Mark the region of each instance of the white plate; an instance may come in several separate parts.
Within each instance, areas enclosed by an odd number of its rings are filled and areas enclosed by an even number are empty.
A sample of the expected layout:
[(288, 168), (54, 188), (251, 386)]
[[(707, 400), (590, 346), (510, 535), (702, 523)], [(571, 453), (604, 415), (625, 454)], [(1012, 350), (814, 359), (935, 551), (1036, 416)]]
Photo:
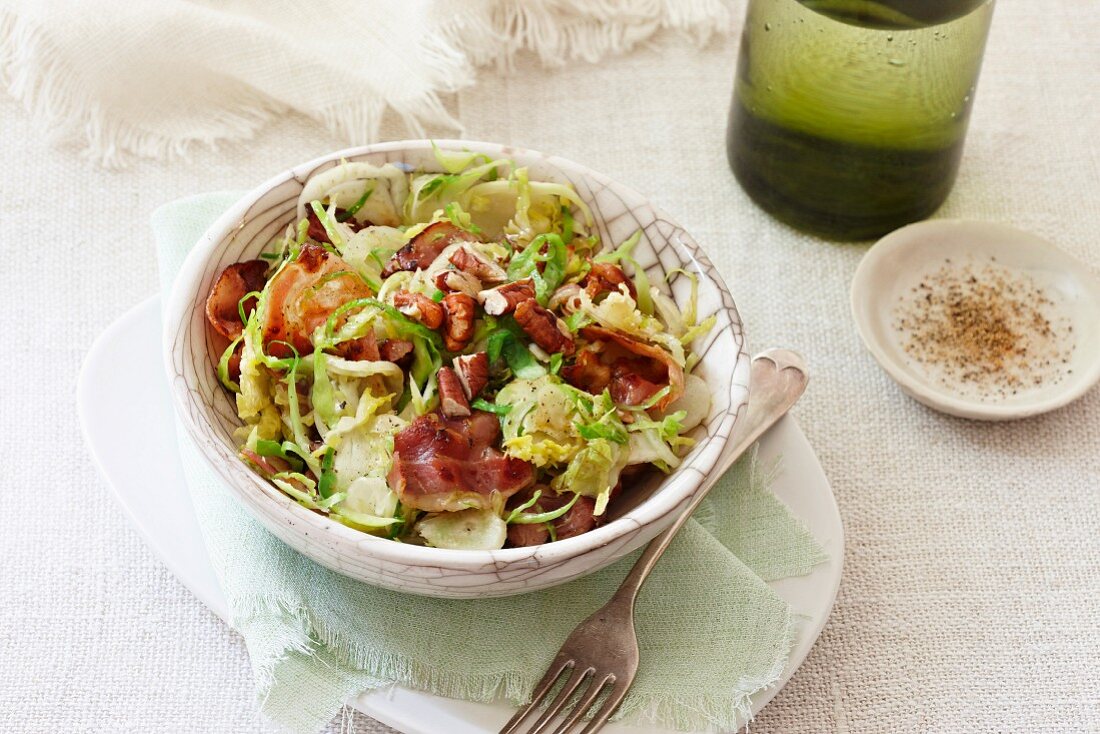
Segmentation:
[[(153, 296), (124, 314), (99, 337), (84, 362), (78, 385), (78, 406), (84, 434), (94, 459), (127, 515), (165, 565), (204, 603), (225, 621), (229, 611), (208, 558), (186, 486), (176, 446), (173, 411), (161, 363), (159, 298)], [(807, 576), (779, 580), (770, 584), (806, 621), (800, 630), (779, 686), (755, 694), (752, 709), (756, 714), (790, 678), (813, 646), (832, 608), (840, 580), (843, 555), (843, 529), (833, 494), (816, 456), (794, 419), (788, 416), (761, 440), (761, 458), (766, 462), (782, 455), (783, 471), (772, 489), (808, 527), (830, 556)], [(351, 704), (366, 714), (408, 734), (485, 734), (497, 731), (513, 712), (506, 703), (482, 704), (444, 698), (399, 687), (362, 694)], [(622, 721), (604, 729), (610, 734), (663, 734), (663, 729)], [(156, 487), (150, 487), (150, 477), (156, 477)]]

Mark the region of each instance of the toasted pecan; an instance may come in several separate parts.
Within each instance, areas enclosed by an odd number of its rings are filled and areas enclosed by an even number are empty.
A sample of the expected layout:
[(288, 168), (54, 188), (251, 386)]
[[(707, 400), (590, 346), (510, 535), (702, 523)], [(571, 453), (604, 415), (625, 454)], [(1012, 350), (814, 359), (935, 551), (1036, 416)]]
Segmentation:
[(507, 273), (501, 266), (467, 246), (462, 246), (454, 251), (450, 256), (450, 262), (458, 269), (473, 275), (483, 282), (492, 283), (500, 283), (507, 280)]
[(532, 279), (523, 279), (481, 291), (477, 296), (487, 314), (495, 316), (499, 316), (512, 313), (518, 304), (524, 301), (535, 297)]
[(456, 356), (453, 361), (454, 369), (463, 387), (466, 397), (471, 400), (475, 398), (488, 383), (489, 375), (489, 363), (488, 354), (484, 351), (473, 354)]
[(467, 417), (471, 415), (471, 410), (459, 378), (455, 371), (449, 367), (443, 367), (438, 371), (437, 376), (440, 398), (440, 409), (444, 416), (451, 418)]
[(399, 291), (394, 294), (393, 303), (394, 307), (403, 314), (421, 323), (429, 329), (437, 329), (442, 325), (445, 316), (443, 307), (424, 294), (406, 291)]
[(558, 317), (548, 310), (538, 305), (534, 298), (520, 302), (514, 313), (515, 320), (537, 345), (550, 354), (561, 353), (568, 356), (575, 352), (575, 342), (567, 327)]
[(442, 304), (445, 313), (444, 346), (451, 351), (460, 351), (472, 340), (475, 328), (476, 302), (474, 298), (464, 293), (454, 292), (443, 297)]
[(445, 293), (454, 292), (460, 292), (472, 296), (477, 296), (482, 289), (481, 281), (475, 276), (467, 272), (460, 270), (447, 269), (437, 273), (434, 280), (436, 287)]

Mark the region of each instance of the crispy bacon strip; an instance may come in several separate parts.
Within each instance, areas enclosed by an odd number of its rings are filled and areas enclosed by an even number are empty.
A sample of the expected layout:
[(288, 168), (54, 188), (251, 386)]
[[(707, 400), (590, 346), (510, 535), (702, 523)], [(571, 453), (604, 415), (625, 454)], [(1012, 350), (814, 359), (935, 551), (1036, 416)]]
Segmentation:
[(501, 431), (498, 418), (490, 413), (473, 411), (470, 417), (449, 419), (435, 411), (417, 418), (394, 437), (393, 465), (387, 481), (405, 506), (432, 512), (491, 507), (494, 492), (507, 498), (534, 482), (534, 469), (528, 462), (505, 456), (496, 447)]
[(627, 361), (621, 360), (613, 366), (611, 371), (610, 390), (611, 397), (616, 403), (626, 405), (641, 405), (662, 389), (663, 385), (652, 381), (636, 373), (632, 372)]
[(387, 339), (382, 342), (379, 347), (381, 360), (392, 362), (404, 367), (408, 367), (414, 351), (414, 345), (412, 341), (397, 339)]
[(637, 296), (635, 285), (625, 274), (621, 268), (614, 264), (591, 261), (591, 268), (584, 280), (585, 289), (590, 298), (594, 300), (602, 293), (619, 291), (619, 285), (625, 285), (631, 297), (636, 300)]
[(349, 301), (372, 296), (372, 291), (350, 265), (341, 258), (319, 246), (307, 244), (302, 247), (297, 259), (283, 268), (272, 281), (261, 327), (264, 345), (268, 353), (278, 357), (288, 357), (293, 353), (284, 344), (272, 342), (286, 342), (293, 345), (301, 356), (313, 352), (310, 336), (340, 306)]
[[(318, 242), (331, 244), (331, 241), (323, 225), (311, 207), (307, 207), (307, 219), (309, 224), (307, 233), (310, 238)], [(373, 226), (371, 222), (367, 221), (359, 222), (353, 216), (340, 223), (350, 228), (353, 232), (357, 232), (369, 226)], [(346, 214), (346, 210), (337, 207), (334, 211), (338, 221)]]
[(598, 354), (588, 348), (577, 353), (574, 364), (563, 366), (561, 370), (561, 375), (569, 384), (592, 394), (599, 394), (610, 385), (611, 377), (611, 368), (601, 362)]
[[(593, 498), (582, 496), (563, 516), (552, 522), (555, 537), (559, 540), (583, 534), (606, 522), (606, 513), (600, 516), (594, 516), (595, 502)], [(546, 524), (529, 524), (513, 523), (508, 526), (508, 543), (514, 547), (524, 547), (544, 544), (550, 540), (550, 534)], [(536, 506), (526, 512), (550, 512), (567, 504), (573, 498), (569, 493), (559, 494), (544, 489)], [(532, 498), (533, 490), (527, 489), (513, 497), (508, 506), (516, 507)]]
[[(670, 386), (670, 392), (655, 404), (654, 408), (663, 409), (680, 397), (684, 390), (684, 373), (682, 367), (663, 349), (640, 341), (620, 332), (596, 326), (586, 326), (581, 331), (581, 336), (590, 341), (598, 341), (613, 344), (634, 355), (655, 361), (664, 367), (664, 383)], [(623, 384), (620, 377), (620, 387), (615, 387), (616, 377), (613, 370), (611, 390), (613, 394), (618, 390), (624, 395), (637, 396), (636, 388)], [(637, 402), (644, 402), (643, 398)]]
[[(243, 329), (238, 307), (240, 300), (249, 292), (262, 290), (268, 265), (264, 260), (252, 260), (230, 265), (224, 269), (212, 287), (205, 304), (206, 316), (211, 327), (219, 334), (229, 340), (233, 340), (242, 333)], [(244, 304), (246, 315), (255, 308), (256, 298), (251, 298)]]
[(335, 351), (337, 355), (352, 361), (378, 361), (380, 357), (379, 346), (373, 331), (369, 331), (363, 337), (344, 342), (336, 346)]
[(477, 242), (477, 238), (469, 232), (445, 220), (428, 226), (394, 254), (381, 273), (384, 278), (400, 271), (413, 271), (427, 268), (442, 252), (450, 244), (463, 241)]

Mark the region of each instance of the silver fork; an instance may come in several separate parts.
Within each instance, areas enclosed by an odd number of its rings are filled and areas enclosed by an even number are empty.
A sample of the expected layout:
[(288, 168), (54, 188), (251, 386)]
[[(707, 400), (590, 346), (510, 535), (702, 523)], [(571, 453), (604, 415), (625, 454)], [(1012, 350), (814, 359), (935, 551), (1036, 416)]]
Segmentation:
[(554, 734), (565, 734), (590, 712), (602, 694), (606, 697), (581, 734), (593, 734), (602, 728), (624, 698), (634, 679), (639, 663), (638, 643), (634, 627), (634, 605), (639, 590), (658, 560), (679, 530), (720, 478), (753, 443), (795, 404), (805, 389), (808, 376), (803, 360), (797, 353), (783, 349), (770, 349), (756, 356), (752, 363), (750, 395), (746, 414), (735, 423), (735, 434), (724, 453), (676, 521), (649, 544), (609, 602), (577, 626), (567, 639), (532, 695), (532, 703), (519, 711), (504, 725), (499, 734), (515, 734), (526, 719), (537, 710), (563, 675), (565, 679), (556, 696), (526, 733), (539, 734), (546, 731), (573, 696), (582, 697), (566, 714)]

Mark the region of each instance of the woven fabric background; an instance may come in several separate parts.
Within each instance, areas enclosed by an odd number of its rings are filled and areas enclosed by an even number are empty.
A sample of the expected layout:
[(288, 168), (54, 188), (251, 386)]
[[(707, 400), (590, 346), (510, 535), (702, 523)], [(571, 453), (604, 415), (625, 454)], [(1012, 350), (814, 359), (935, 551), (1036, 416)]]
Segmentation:
[[(941, 416), (905, 398), (863, 350), (848, 312), (847, 287), (864, 247), (825, 244), (777, 224), (751, 205), (728, 173), (722, 141), (737, 41), (732, 38), (697, 52), (670, 35), (647, 48), (597, 66), (577, 64), (552, 72), (524, 60), (511, 77), (483, 73), (480, 85), (450, 103), (471, 138), (511, 142), (580, 160), (651, 195), (705, 246), (735, 291), (754, 350), (778, 343), (803, 350), (814, 371), (813, 385), (796, 412), (834, 485), (847, 531), (845, 576), (831, 621), (802, 669), (752, 726), (754, 734), (840, 732), (1100, 732), (1100, 390), (1056, 413), (1019, 423), (982, 425)], [(158, 564), (112, 499), (83, 448), (73, 398), (80, 361), (100, 330), (158, 286), (147, 215), (158, 203), (198, 191), (247, 187), (279, 170), (343, 145), (303, 121), (286, 120), (246, 145), (198, 153), (190, 160), (104, 172), (41, 139), (16, 103), (0, 98), (0, 248), (0, 319), (4, 347), (0, 352), (0, 453), (4, 461), (0, 551), (0, 730), (18, 732), (265, 732), (255, 713), (243, 644)], [(1100, 5), (1083, 0), (1003, 1), (997, 9), (959, 183), (940, 215), (999, 220), (1045, 235), (1098, 269), (1100, 246)], [(389, 732), (385, 727), (357, 715), (356, 732)]]

